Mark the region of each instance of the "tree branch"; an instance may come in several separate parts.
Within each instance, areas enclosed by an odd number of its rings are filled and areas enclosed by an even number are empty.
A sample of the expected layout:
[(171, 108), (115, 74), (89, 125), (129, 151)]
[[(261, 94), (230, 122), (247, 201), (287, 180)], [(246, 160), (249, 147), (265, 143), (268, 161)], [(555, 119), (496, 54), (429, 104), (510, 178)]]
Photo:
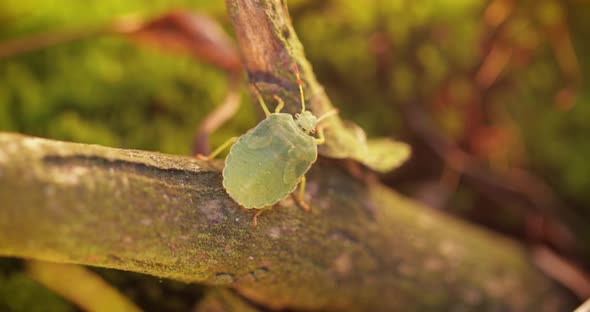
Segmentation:
[(313, 210), (311, 215), (303, 212), (288, 198), (260, 216), (258, 228), (252, 229), (252, 212), (241, 208), (228, 197), (222, 187), (218, 163), (200, 162), (191, 158), (54, 141), (4, 133), (0, 137), (0, 255), (106, 267), (145, 273), (178, 280), (230, 286), (254, 302), (274, 308), (342, 310), (347, 311), (372, 310), (378, 311), (405, 310), (493, 309), (508, 310), (564, 309), (570, 297), (535, 269), (524, 250), (511, 242), (428, 210), (376, 184), (363, 184), (327, 162), (319, 162), (312, 171), (308, 184)]
[[(305, 57), (303, 47), (296, 34), (291, 23), (284, 1), (276, 0), (264, 0), (260, 1), (246, 0), (227, 0), (228, 12), (232, 19), (242, 55), (244, 66), (248, 73), (250, 82), (256, 85), (261, 92), (267, 103), (276, 103), (272, 95), (278, 95), (285, 101), (286, 105), (283, 111), (295, 114), (301, 110), (301, 104), (293, 68), (296, 63), (300, 70), (305, 92), (307, 109), (313, 112), (315, 116), (320, 116), (334, 108), (324, 89), (315, 77), (312, 67)], [(326, 138), (326, 144), (319, 147), (319, 154), (334, 158), (345, 158), (354, 159), (370, 167), (374, 164), (368, 159), (368, 149), (364, 131), (351, 122), (343, 123), (339, 116), (327, 118), (323, 123), (327, 127)]]

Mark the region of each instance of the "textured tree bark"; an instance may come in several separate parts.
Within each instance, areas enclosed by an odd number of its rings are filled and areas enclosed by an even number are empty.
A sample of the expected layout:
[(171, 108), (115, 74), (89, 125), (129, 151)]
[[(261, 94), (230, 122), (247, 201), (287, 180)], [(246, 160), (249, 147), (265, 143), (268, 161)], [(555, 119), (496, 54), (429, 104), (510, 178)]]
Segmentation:
[(252, 229), (252, 212), (241, 208), (228, 197), (221, 185), (220, 163), (201, 162), (191, 158), (48, 140), (4, 133), (0, 135), (0, 255), (99, 266), (139, 272), (185, 281), (230, 286), (255, 303), (273, 308), (367, 311), (479, 309), (553, 311), (569, 307), (569, 296), (533, 267), (525, 250), (510, 241), (438, 214), (396, 194), (376, 183), (363, 184), (329, 162), (319, 162), (312, 171), (308, 185), (313, 209), (311, 214), (305, 213), (288, 198), (260, 216), (258, 228)]

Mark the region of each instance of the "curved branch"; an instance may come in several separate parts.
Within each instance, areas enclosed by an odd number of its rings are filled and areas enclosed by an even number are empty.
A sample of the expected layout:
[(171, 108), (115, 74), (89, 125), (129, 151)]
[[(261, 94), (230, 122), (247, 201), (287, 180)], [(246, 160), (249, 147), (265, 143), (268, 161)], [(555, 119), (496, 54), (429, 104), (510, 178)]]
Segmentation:
[(308, 187), (314, 209), (310, 215), (303, 212), (288, 198), (260, 216), (258, 228), (252, 229), (252, 212), (242, 209), (227, 196), (221, 184), (221, 176), (217, 165), (188, 158), (163, 154), (54, 141), (4, 133), (0, 137), (0, 255), (106, 267), (145, 273), (178, 280), (230, 286), (255, 302), (274, 308), (389, 311), (396, 310), (443, 310), (466, 308), (513, 310), (534, 310), (541, 307), (562, 308), (568, 304), (569, 296), (534, 268), (525, 251), (513, 243), (430, 211), (376, 184), (362, 184), (329, 163), (317, 163), (309, 178)]

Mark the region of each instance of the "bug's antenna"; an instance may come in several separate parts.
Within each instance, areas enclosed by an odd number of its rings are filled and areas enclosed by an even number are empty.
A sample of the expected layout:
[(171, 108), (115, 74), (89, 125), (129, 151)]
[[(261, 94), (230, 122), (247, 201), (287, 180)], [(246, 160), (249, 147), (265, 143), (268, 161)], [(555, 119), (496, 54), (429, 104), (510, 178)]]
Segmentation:
[(333, 109), (329, 111), (321, 116), (317, 119), (317, 123), (318, 123), (324, 119), (331, 116), (335, 115), (339, 113), (339, 110), (337, 109)]
[(298, 85), (301, 98), (301, 102), (302, 108), (301, 113), (305, 112), (305, 104), (304, 95), (303, 91), (302, 82), (297, 64), (295, 63), (293, 66), (294, 71), (297, 79), (297, 83)]

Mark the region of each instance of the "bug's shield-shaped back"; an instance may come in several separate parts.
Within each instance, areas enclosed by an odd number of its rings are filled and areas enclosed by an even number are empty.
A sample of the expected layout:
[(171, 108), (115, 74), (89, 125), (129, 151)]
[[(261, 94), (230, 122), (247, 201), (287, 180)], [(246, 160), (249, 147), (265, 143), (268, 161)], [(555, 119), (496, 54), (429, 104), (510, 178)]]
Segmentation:
[(226, 190), (233, 199), (245, 208), (262, 208), (273, 204), (286, 196), (294, 190), (302, 177), (317, 157), (317, 151), (315, 139), (298, 129), (290, 114), (272, 114), (253, 129), (242, 136), (231, 149), (227, 158), (223, 174), (223, 183)]
[(273, 137), (274, 136), (265, 135), (261, 135), (258, 133), (253, 133), (248, 139), (246, 142), (248, 148), (255, 150), (257, 149), (261, 149), (268, 146), (272, 143)]
[(289, 150), (288, 154), (289, 158), (285, 165), (285, 168), (283, 174), (283, 181), (286, 183), (292, 183), (292, 181), (299, 180), (301, 177), (307, 170), (310, 161), (296, 148), (293, 145)]

